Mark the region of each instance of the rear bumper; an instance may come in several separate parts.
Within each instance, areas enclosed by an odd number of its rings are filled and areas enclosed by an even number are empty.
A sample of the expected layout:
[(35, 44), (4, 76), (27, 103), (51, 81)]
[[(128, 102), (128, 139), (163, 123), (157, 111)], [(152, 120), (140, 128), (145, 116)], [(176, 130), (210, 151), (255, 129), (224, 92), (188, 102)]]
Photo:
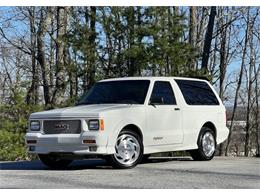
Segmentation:
[(225, 141), (228, 137), (229, 133), (229, 129), (226, 127), (225, 127), (221, 129), (218, 129), (217, 136), (217, 144), (219, 144)]
[[(27, 144), (27, 149), (28, 153), (42, 154), (55, 153), (72, 153), (77, 155), (100, 154), (108, 154), (108, 153), (107, 142), (108, 140), (106, 135), (102, 134), (102, 132), (83, 132), (80, 134), (54, 134), (48, 135), (40, 133), (30, 133), (30, 132), (25, 135), (25, 140)], [(83, 140), (95, 140), (95, 143), (83, 143)], [(37, 143), (28, 143), (28, 141), (35, 142)]]

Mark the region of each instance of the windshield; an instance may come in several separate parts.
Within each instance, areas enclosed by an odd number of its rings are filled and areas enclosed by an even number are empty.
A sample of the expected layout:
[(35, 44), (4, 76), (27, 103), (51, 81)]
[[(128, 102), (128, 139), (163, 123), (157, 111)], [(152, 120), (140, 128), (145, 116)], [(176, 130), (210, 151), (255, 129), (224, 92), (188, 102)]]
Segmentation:
[(124, 80), (120, 81), (108, 81), (96, 83), (88, 92), (78, 104), (78, 105), (87, 104), (144, 104), (145, 99), (149, 85), (150, 81), (148, 80)]

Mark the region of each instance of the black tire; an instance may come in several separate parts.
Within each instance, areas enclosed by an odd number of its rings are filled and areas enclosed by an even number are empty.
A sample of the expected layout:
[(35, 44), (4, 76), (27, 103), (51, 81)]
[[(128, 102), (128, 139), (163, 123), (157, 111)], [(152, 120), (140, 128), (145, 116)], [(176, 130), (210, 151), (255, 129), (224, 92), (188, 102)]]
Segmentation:
[(53, 155), (45, 154), (38, 154), (38, 156), (42, 163), (52, 169), (64, 169), (68, 167), (69, 165), (70, 164), (71, 164), (73, 160), (70, 160), (60, 159)]
[(119, 135), (118, 138), (122, 135), (130, 135), (134, 137), (135, 137), (139, 144), (140, 148), (139, 157), (138, 155), (137, 160), (130, 164), (123, 164), (118, 161), (115, 157), (114, 154), (106, 156), (105, 158), (108, 163), (114, 168), (119, 169), (129, 169), (134, 167), (142, 160), (143, 156), (143, 145), (142, 140), (140, 136), (134, 132), (130, 130), (122, 130)]
[(149, 162), (149, 157), (152, 155), (148, 154), (144, 154), (146, 155), (143, 155), (143, 157), (141, 161), (141, 163), (145, 163)]
[[(189, 151), (192, 158), (196, 161), (207, 161), (211, 160), (214, 156), (216, 148), (216, 138), (215, 134), (213, 130), (207, 127), (202, 127), (202, 128), (199, 135), (197, 143), (198, 147), (198, 149), (192, 150)], [(206, 154), (203, 149), (202, 140), (203, 136), (207, 133), (208, 135), (208, 133), (212, 135), (214, 139), (214, 152), (210, 155), (206, 155)]]

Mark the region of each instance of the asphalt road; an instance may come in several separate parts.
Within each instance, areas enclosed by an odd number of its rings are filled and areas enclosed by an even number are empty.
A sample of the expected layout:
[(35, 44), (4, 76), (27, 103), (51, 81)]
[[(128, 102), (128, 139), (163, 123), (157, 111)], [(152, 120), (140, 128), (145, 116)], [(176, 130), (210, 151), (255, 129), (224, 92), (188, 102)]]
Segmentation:
[(156, 158), (150, 159), (148, 163), (138, 165), (135, 169), (117, 170), (111, 168), (102, 160), (93, 160), (76, 161), (70, 166), (68, 170), (50, 170), (38, 161), (26, 162), (28, 161), (14, 162), (0, 162), (0, 188), (117, 188), (204, 188), (260, 188), (260, 158), (231, 158), (215, 157), (213, 160), (205, 162), (196, 162), (188, 158), (176, 158), (160, 159)]

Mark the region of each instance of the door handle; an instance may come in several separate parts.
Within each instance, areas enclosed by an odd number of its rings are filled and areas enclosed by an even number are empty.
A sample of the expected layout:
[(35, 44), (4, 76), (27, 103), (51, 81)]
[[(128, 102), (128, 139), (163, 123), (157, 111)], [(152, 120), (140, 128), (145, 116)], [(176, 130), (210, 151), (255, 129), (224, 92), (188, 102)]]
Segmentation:
[(180, 108), (174, 108), (175, 111), (180, 111)]

